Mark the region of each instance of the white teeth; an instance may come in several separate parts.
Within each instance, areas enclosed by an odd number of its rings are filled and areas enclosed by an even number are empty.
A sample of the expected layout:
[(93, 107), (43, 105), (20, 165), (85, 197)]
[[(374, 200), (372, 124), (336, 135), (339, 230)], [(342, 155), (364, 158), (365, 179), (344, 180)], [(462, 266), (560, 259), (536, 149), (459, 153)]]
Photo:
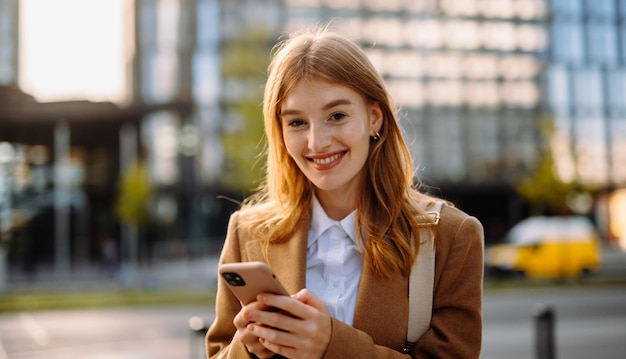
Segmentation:
[(339, 154), (337, 154), (332, 156), (324, 158), (314, 158), (313, 161), (314, 163), (319, 164), (328, 164), (336, 160), (342, 155)]

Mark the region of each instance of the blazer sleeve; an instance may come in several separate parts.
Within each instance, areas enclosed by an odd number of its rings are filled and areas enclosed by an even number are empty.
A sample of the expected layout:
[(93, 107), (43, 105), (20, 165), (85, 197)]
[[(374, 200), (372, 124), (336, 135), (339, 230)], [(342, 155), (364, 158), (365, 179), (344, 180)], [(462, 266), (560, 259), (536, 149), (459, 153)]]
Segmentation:
[[(433, 311), (430, 328), (420, 339), (410, 354), (410, 358), (457, 358), (464, 359), (479, 358), (481, 346), (482, 330), (482, 296), (484, 236), (482, 225), (477, 219), (452, 208), (440, 222), (436, 252), (436, 263), (433, 296)], [(368, 334), (352, 327), (332, 317), (332, 329), (331, 340), (324, 356), (325, 359), (350, 357), (359, 358), (408, 358), (409, 355), (401, 353), (398, 348), (394, 349), (376, 344)], [(404, 322), (397, 325), (406, 325)]]
[[(455, 209), (447, 208), (448, 216), (443, 212), (438, 231), (436, 251), (435, 283), (431, 327), (420, 339), (411, 353), (411, 358), (479, 358), (482, 330), (482, 297), (483, 245), (484, 239), (482, 226), (478, 220)], [(231, 321), (240, 309), (240, 304), (219, 279), (216, 300), (216, 317), (206, 336), (207, 355), (209, 359), (216, 358), (247, 358), (251, 357), (243, 344), (234, 338), (236, 330)], [(392, 348), (375, 343), (370, 334), (332, 318), (332, 329), (330, 342), (323, 358), (407, 358), (410, 356), (400, 352), (401, 348)], [(245, 251), (241, 251), (242, 241), (237, 229), (237, 212), (231, 217), (225, 242), (219, 263), (245, 261)], [(380, 310), (386, 312), (385, 307)]]
[[(233, 319), (241, 309), (241, 305), (237, 299), (226, 286), (223, 280), (218, 277), (218, 281), (215, 306), (215, 318), (208, 331), (206, 337), (206, 344), (207, 358), (211, 359), (216, 358), (252, 358), (243, 344), (234, 338), (236, 332), (236, 328), (233, 323)], [(238, 232), (238, 217), (239, 213), (235, 212), (230, 218), (226, 237), (220, 257), (219, 263), (241, 262), (247, 260), (242, 255), (240, 240)]]
[[(461, 217), (453, 216), (452, 225), (444, 225), (442, 219), (439, 231), (440, 240), (436, 244), (436, 261), (433, 306), (433, 314), (431, 320), (431, 327), (420, 339), (413, 350), (413, 358), (479, 358), (480, 354), (482, 337), (483, 260), (484, 254), (484, 232), (481, 223), (474, 217), (463, 215)], [(462, 213), (456, 209), (450, 208), (450, 210)]]

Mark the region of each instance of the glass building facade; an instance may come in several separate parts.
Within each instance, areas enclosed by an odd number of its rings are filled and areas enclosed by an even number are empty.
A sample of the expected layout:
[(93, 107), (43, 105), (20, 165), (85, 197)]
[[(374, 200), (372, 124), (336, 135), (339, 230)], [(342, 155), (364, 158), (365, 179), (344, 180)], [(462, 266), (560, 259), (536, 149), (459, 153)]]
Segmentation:
[[(444, 196), (461, 203), (484, 222), (487, 231), (498, 226), (506, 227), (523, 217), (514, 187), (518, 180), (530, 172), (547, 146), (555, 157), (557, 174), (562, 180), (609, 189), (626, 187), (626, 0), (135, 0), (131, 8), (134, 27), (130, 58), (129, 102), (153, 104), (178, 100), (193, 102), (193, 112), (188, 115), (166, 111), (150, 114), (137, 131), (148, 161), (151, 180), (158, 189), (153, 210), (173, 228), (167, 237), (204, 238), (210, 235), (206, 219), (222, 211), (215, 195), (220, 188), (224, 170), (232, 165), (225, 150), (224, 136), (241, 128), (232, 100), (248, 96), (261, 98), (264, 72), (246, 78), (224, 76), (224, 49), (243, 35), (263, 31), (269, 39), (263, 45), (267, 54), (282, 32), (326, 23), (360, 43), (384, 78), (401, 111), (400, 120), (421, 179)], [(19, 72), (19, 0), (0, 0), (0, 85), (17, 85)], [(547, 139), (539, 131), (541, 122), (553, 122), (554, 130)], [(224, 225), (221, 217), (212, 226)]]
[(0, 86), (17, 85), (18, 61), (18, 0), (0, 0)]
[[(192, 118), (178, 119), (167, 113), (154, 115), (144, 135), (152, 160), (151, 170), (157, 183), (170, 186), (184, 179), (178, 161), (180, 153), (194, 158), (198, 182), (210, 185), (218, 182), (223, 156), (219, 133), (225, 125), (221, 101), (238, 86), (225, 83), (221, 75), (221, 46), (243, 32), (263, 28), (276, 40), (281, 32), (301, 27), (327, 23), (361, 43), (384, 78), (402, 111), (401, 120), (418, 167), (424, 176), (440, 183), (508, 183), (528, 171), (537, 157), (539, 148), (536, 122), (540, 114), (552, 116), (557, 130), (550, 145), (558, 157), (558, 172), (562, 179), (617, 187), (626, 183), (625, 119), (626, 97), (626, 29), (622, 22), (626, 12), (624, 0), (334, 0), (234, 1), (212, 0), (137, 0), (132, 93), (133, 100), (154, 103), (176, 99), (190, 99), (198, 108)], [(17, 84), (18, 64), (18, 0), (0, 0), (0, 84)]]
[(453, 183), (493, 184), (510, 182), (528, 169), (537, 156), (535, 117), (540, 98), (540, 78), (544, 58), (548, 52), (547, 9), (545, 2), (538, 1), (350, 1), (290, 0), (285, 2), (290, 9), (286, 28), (290, 29), (332, 21), (332, 25), (362, 44), (385, 80), (402, 111), (402, 123), (421, 176), (438, 186)]

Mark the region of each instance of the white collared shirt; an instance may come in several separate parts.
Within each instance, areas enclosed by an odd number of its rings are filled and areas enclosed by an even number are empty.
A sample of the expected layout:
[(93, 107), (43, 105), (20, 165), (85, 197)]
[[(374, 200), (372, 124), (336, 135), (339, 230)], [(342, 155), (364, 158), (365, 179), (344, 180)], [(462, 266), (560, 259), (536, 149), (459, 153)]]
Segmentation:
[(312, 208), (312, 217), (308, 235), (307, 256), (306, 287), (325, 302), (331, 315), (349, 325), (353, 325), (356, 302), (363, 264), (363, 257), (355, 236), (356, 210), (340, 221), (336, 221), (328, 217), (316, 197), (313, 195)]

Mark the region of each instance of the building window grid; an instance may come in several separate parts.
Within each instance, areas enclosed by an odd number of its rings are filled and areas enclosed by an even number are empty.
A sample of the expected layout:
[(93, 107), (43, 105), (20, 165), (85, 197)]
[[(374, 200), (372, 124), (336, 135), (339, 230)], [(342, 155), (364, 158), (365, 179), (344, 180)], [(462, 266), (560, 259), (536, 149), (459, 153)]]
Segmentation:
[[(577, 181), (617, 185), (626, 183), (623, 177), (619, 175), (617, 148), (621, 146), (614, 129), (619, 121), (624, 121), (624, 116), (613, 117), (613, 114), (622, 114), (626, 108), (626, 99), (623, 94), (624, 84), (626, 77), (622, 76), (626, 62), (626, 28), (623, 22), (626, 12), (626, 0), (604, 0), (599, 2), (586, 0), (583, 4), (576, 1), (554, 1), (552, 27), (557, 28), (563, 19), (582, 30), (584, 60), (578, 62), (575, 56), (569, 58), (560, 56), (558, 49), (559, 44), (569, 45), (555, 29), (553, 66), (564, 66), (571, 86), (564, 88), (563, 83), (555, 84), (553, 80), (548, 80), (548, 96), (555, 98), (569, 97), (556, 95), (550, 92), (559, 91), (573, 95), (573, 101), (560, 105), (551, 102), (550, 107), (557, 116), (556, 123), (565, 129), (570, 128), (570, 147), (575, 159), (577, 170)], [(577, 13), (576, 7), (581, 4), (585, 5), (581, 13)], [(568, 107), (569, 111), (563, 111), (563, 105)]]
[[(607, 0), (597, 4), (593, 1), (561, 0), (545, 1), (553, 17), (534, 19), (502, 18), (497, 21), (513, 24), (528, 23), (547, 29), (552, 29), (551, 35), (555, 39), (566, 37), (567, 41), (554, 41), (550, 46), (554, 46), (552, 60), (566, 66), (568, 74), (593, 66), (602, 70), (618, 67), (625, 63), (626, 54), (613, 50), (625, 46), (611, 46), (625, 39), (621, 17), (615, 16), (615, 12), (626, 13), (624, 9), (625, 0)], [(408, 76), (397, 73), (393, 66), (386, 66), (392, 71), (383, 74), (386, 80), (395, 90), (406, 107), (417, 109), (433, 106), (432, 100), (436, 93), (433, 89), (447, 89), (459, 96), (447, 97), (439, 106), (455, 108), (475, 108), (491, 109), (497, 112), (504, 108), (515, 108), (514, 98), (509, 103), (499, 98), (495, 103), (493, 97), (506, 94), (504, 84), (521, 85), (526, 81), (531, 86), (538, 86), (540, 74), (524, 79), (517, 79), (507, 82), (499, 74), (495, 79), (483, 78), (472, 78), (463, 73), (459, 73), (451, 78), (439, 78), (423, 74), (431, 67), (416, 63), (414, 67), (409, 66)], [(457, 43), (449, 42), (438, 47), (418, 47), (406, 35), (386, 37), (396, 39), (387, 45), (377, 46), (379, 50), (388, 55), (396, 56), (401, 50), (417, 59), (416, 53), (423, 59), (436, 54), (456, 52), (461, 59), (480, 54), (491, 54), (499, 59), (512, 55), (526, 53), (535, 58), (540, 65), (544, 55), (542, 51), (526, 52), (513, 48), (505, 48), (495, 51), (483, 45), (465, 48)], [(293, 22), (302, 26), (304, 21), (310, 24), (326, 20), (325, 16), (333, 13), (331, 6), (325, 2), (306, 9), (296, 6), (292, 9), (288, 9), (288, 14), (301, 14), (292, 19), (288, 17), (285, 27), (289, 27)], [(406, 14), (402, 17), (402, 21), (417, 20), (425, 21), (435, 19), (459, 25), (472, 18), (471, 14), (460, 15), (451, 13), (446, 14), (438, 7), (429, 12)], [(358, 23), (361, 28), (367, 28), (370, 20), (383, 21), (387, 16), (380, 16), (362, 7), (343, 12), (347, 21), (352, 21), (352, 25)], [(467, 104), (466, 94), (476, 93), (471, 89), (480, 89), (485, 92), (484, 98), (476, 98), (474, 104)], [(495, 143), (503, 142), (501, 135), (496, 135), (487, 146), (492, 149)], [(499, 118), (497, 126), (510, 126), (507, 119)], [(477, 17), (479, 24), (485, 24), (491, 21)], [(526, 106), (530, 109), (538, 107), (538, 102)], [(493, 91), (489, 83), (495, 83), (497, 90)], [(570, 46), (573, 38), (578, 45)], [(396, 27), (396, 32), (402, 31), (401, 27)], [(399, 63), (394, 60), (389, 63)], [(537, 89), (537, 102), (539, 97)]]
[[(353, 38), (361, 41), (401, 107), (429, 116), (431, 123), (438, 109), (458, 109), (460, 114), (454, 120), (458, 122), (458, 127), (476, 126), (477, 118), (467, 115), (467, 110), (484, 111), (493, 115), (494, 120), (489, 123), (497, 128), (482, 136), (479, 145), (469, 143), (473, 141), (465, 130), (459, 133), (460, 148), (474, 147), (471, 153), (466, 150), (458, 151), (461, 159), (457, 169), (439, 170), (431, 174), (457, 182), (461, 180), (478, 181), (505, 180), (501, 172), (500, 177), (483, 174), (471, 179), (468, 170), (495, 160), (504, 144), (502, 127), (510, 126), (500, 113), (502, 109), (531, 109), (537, 106), (540, 98), (539, 81), (543, 58), (548, 46), (545, 19), (547, 7), (545, 1), (536, 1), (539, 11), (535, 11), (535, 16), (488, 18), (479, 13), (462, 14), (439, 8), (435, 11), (419, 13), (405, 13), (395, 19), (396, 25), (383, 27), (395, 31), (393, 36), (376, 30), (378, 22), (388, 24), (393, 17), (363, 9), (354, 11), (352, 15), (334, 21), (334, 26), (343, 32), (343, 27), (354, 30)], [(433, 164), (443, 149), (436, 148), (438, 141), (431, 126), (426, 126), (423, 121), (408, 119), (415, 122), (418, 131), (430, 134), (423, 137), (427, 144), (419, 161), (423, 163), (431, 163), (431, 169), (443, 167)], [(494, 65), (488, 69), (492, 74), (477, 75), (463, 70), (468, 58), (491, 56)], [(412, 66), (407, 66), (409, 70), (400, 72), (398, 65), (401, 53), (410, 54)], [(327, 20), (324, 16), (332, 13), (331, 8), (326, 11), (317, 8), (316, 15), (309, 18), (313, 24)], [(527, 67), (529, 57), (534, 67), (530, 74), (515, 74), (515, 70)], [(443, 36), (442, 27), (453, 29), (457, 37), (451, 39)], [(479, 38), (494, 33), (510, 34), (506, 40), (495, 38)], [(288, 23), (297, 23), (302, 26), (302, 16), (290, 16)], [(426, 28), (429, 35), (420, 40), (415, 34), (424, 33)], [(297, 14), (301, 8), (288, 9), (290, 15)], [(449, 176), (448, 173), (464, 173), (462, 177)], [(463, 43), (459, 37), (473, 35)], [(525, 126), (533, 127), (533, 121), (526, 121)], [(366, 28), (366, 32), (359, 31), (354, 28)], [(522, 42), (519, 36), (526, 36)], [(449, 146), (451, 141), (443, 141)], [(508, 166), (501, 164), (493, 167)]]
[(608, 129), (610, 146), (609, 147), (609, 152), (611, 168), (611, 178), (614, 183), (626, 183), (626, 114), (622, 112), (611, 117), (609, 123)]

